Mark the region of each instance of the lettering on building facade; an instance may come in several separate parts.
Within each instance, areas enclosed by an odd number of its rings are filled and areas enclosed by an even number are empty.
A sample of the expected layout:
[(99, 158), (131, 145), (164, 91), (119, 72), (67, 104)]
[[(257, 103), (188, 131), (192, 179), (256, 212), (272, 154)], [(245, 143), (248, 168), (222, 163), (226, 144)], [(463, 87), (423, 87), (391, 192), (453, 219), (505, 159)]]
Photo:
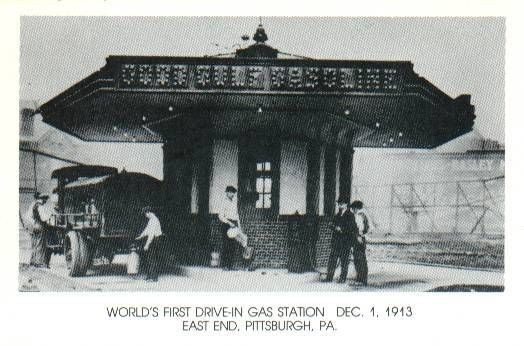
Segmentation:
[(236, 89), (282, 91), (318, 91), (351, 92), (397, 92), (402, 88), (403, 80), (401, 74), (397, 68), (375, 67), (371, 68), (357, 67), (353, 68), (343, 67), (277, 66), (221, 65), (156, 64), (121, 64), (117, 76), (118, 88), (159, 89), (180, 89), (197, 90), (210, 89), (219, 90)]

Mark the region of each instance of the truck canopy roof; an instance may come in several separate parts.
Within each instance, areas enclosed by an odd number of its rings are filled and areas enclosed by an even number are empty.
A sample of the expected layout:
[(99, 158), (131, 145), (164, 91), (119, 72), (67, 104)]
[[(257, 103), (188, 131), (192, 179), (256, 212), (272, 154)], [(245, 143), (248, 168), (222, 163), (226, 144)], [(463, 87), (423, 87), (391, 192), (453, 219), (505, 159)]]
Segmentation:
[(99, 183), (103, 182), (108, 179), (111, 175), (107, 175), (105, 176), (82, 179), (74, 181), (66, 185), (66, 188), (78, 187), (85, 186), (95, 185)]
[(96, 177), (113, 175), (118, 173), (118, 169), (113, 167), (96, 165), (83, 165), (79, 166), (70, 166), (61, 168), (56, 170), (52, 172), (51, 179), (59, 179), (64, 178), (68, 180), (74, 180), (80, 177)]

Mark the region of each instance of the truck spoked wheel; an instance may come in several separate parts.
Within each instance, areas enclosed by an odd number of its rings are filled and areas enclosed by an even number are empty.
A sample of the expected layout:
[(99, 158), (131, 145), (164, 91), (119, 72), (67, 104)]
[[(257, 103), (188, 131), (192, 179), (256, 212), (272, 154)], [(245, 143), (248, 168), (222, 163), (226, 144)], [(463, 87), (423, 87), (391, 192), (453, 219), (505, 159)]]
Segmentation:
[(76, 231), (69, 231), (66, 235), (64, 242), (64, 253), (66, 261), (68, 273), (71, 276), (80, 276), (84, 275), (87, 269), (88, 265), (89, 252), (86, 241), (80, 233)]

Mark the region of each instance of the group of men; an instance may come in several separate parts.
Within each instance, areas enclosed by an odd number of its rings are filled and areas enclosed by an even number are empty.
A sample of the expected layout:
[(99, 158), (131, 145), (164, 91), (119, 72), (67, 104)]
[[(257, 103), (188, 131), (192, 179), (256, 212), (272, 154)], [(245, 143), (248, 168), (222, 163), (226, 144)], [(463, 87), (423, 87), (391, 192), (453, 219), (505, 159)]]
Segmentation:
[(333, 234), (331, 244), (331, 252), (329, 257), (327, 274), (323, 281), (330, 283), (333, 279), (338, 260), (340, 260), (340, 274), (338, 282), (343, 284), (347, 279), (350, 255), (352, 252), (356, 275), (356, 283), (367, 286), (368, 270), (366, 255), (366, 241), (365, 236), (368, 232), (369, 228), (369, 222), (363, 210), (363, 203), (357, 200), (349, 204), (348, 199), (342, 197), (337, 200), (338, 210), (333, 221)]
[[(23, 225), (29, 233), (31, 237), (31, 249), (30, 266), (48, 268), (50, 263), (51, 255), (51, 251), (47, 248), (48, 234), (47, 229), (50, 224), (50, 216), (51, 212), (47, 209), (51, 208), (48, 202), (49, 196), (36, 192), (34, 195), (34, 201), (31, 205), (25, 218)], [(148, 222), (143, 231), (135, 240), (140, 242), (144, 241), (142, 248), (145, 255), (146, 281), (157, 281), (161, 259), (162, 232), (160, 222), (158, 218), (150, 207), (146, 206), (142, 210), (143, 215), (147, 218)], [(95, 202), (92, 197), (85, 205), (85, 210), (86, 214), (96, 214), (98, 212), (95, 206)]]
[[(363, 285), (367, 285), (368, 270), (366, 256), (366, 241), (365, 236), (369, 229), (369, 222), (363, 210), (363, 202), (355, 201), (350, 204), (348, 199), (342, 197), (337, 200), (338, 210), (333, 219), (333, 232), (327, 274), (322, 281), (329, 282), (333, 280), (337, 264), (340, 260), (341, 271), (337, 282), (344, 283), (347, 279), (350, 253), (352, 253), (356, 272), (356, 282)], [(221, 209), (218, 215), (221, 225), (222, 243), (221, 263), (224, 270), (232, 270), (236, 261), (235, 255), (240, 244), (242, 250), (242, 259), (246, 269), (252, 270), (252, 265), (254, 258), (254, 248), (248, 245), (248, 238), (241, 228), (236, 196), (237, 190), (232, 186), (227, 186), (225, 191), (226, 195)], [(142, 211), (148, 221), (144, 230), (135, 240), (140, 241), (145, 240), (143, 250), (145, 254), (146, 264), (146, 281), (157, 281), (161, 256), (162, 232), (160, 222), (158, 218), (150, 207), (145, 207)], [(48, 197), (36, 193), (35, 201), (30, 210), (30, 222), (28, 226), (32, 240), (32, 252), (30, 264), (34, 266), (49, 266), (50, 252), (46, 249), (45, 232), (46, 223), (43, 218), (41, 208), (46, 202)]]
[[(329, 282), (333, 280), (338, 261), (340, 260), (341, 272), (337, 282), (344, 283), (347, 279), (350, 253), (354, 254), (353, 259), (357, 275), (355, 280), (357, 284), (367, 285), (368, 273), (366, 254), (366, 241), (365, 236), (369, 229), (369, 223), (363, 209), (363, 202), (356, 200), (350, 204), (347, 198), (342, 197), (337, 200), (338, 210), (333, 220), (333, 234), (331, 244), (331, 251), (328, 264), (327, 275), (322, 281)], [(239, 244), (243, 247), (243, 260), (252, 262), (254, 258), (254, 249), (248, 246), (248, 236), (241, 230), (236, 197), (237, 189), (231, 185), (226, 187), (226, 197), (223, 203), (222, 208), (218, 215), (221, 224), (222, 242), (222, 250), (221, 259), (223, 270), (229, 270), (233, 268), (236, 250)]]

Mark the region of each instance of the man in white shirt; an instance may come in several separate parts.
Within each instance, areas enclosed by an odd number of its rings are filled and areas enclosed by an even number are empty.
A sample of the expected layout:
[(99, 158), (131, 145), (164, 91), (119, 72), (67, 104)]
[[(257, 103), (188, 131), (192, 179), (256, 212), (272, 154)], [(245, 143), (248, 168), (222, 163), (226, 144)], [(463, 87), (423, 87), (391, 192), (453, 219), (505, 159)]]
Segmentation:
[(246, 234), (241, 231), (236, 195), (237, 191), (235, 187), (231, 186), (226, 186), (226, 198), (224, 199), (222, 207), (218, 215), (221, 224), (222, 240), (223, 247), (222, 252), (222, 266), (225, 270), (229, 270), (233, 269), (234, 259), (237, 246), (237, 242), (243, 247), (244, 251), (243, 255), (246, 260), (252, 259), (253, 249), (247, 245), (248, 239)]
[(142, 211), (147, 219), (148, 217), (148, 222), (143, 232), (135, 240), (140, 240), (144, 238), (147, 238), (143, 249), (146, 255), (147, 269), (146, 281), (155, 282), (158, 280), (158, 275), (159, 265), (161, 258), (161, 238), (162, 234), (160, 221), (152, 211), (151, 207), (147, 206), (142, 209)]
[(225, 224), (227, 224), (231, 227), (239, 227), (239, 217), (237, 205), (237, 200), (236, 196), (237, 190), (232, 186), (226, 186), (226, 198), (224, 199), (222, 207), (218, 216), (220, 221)]

